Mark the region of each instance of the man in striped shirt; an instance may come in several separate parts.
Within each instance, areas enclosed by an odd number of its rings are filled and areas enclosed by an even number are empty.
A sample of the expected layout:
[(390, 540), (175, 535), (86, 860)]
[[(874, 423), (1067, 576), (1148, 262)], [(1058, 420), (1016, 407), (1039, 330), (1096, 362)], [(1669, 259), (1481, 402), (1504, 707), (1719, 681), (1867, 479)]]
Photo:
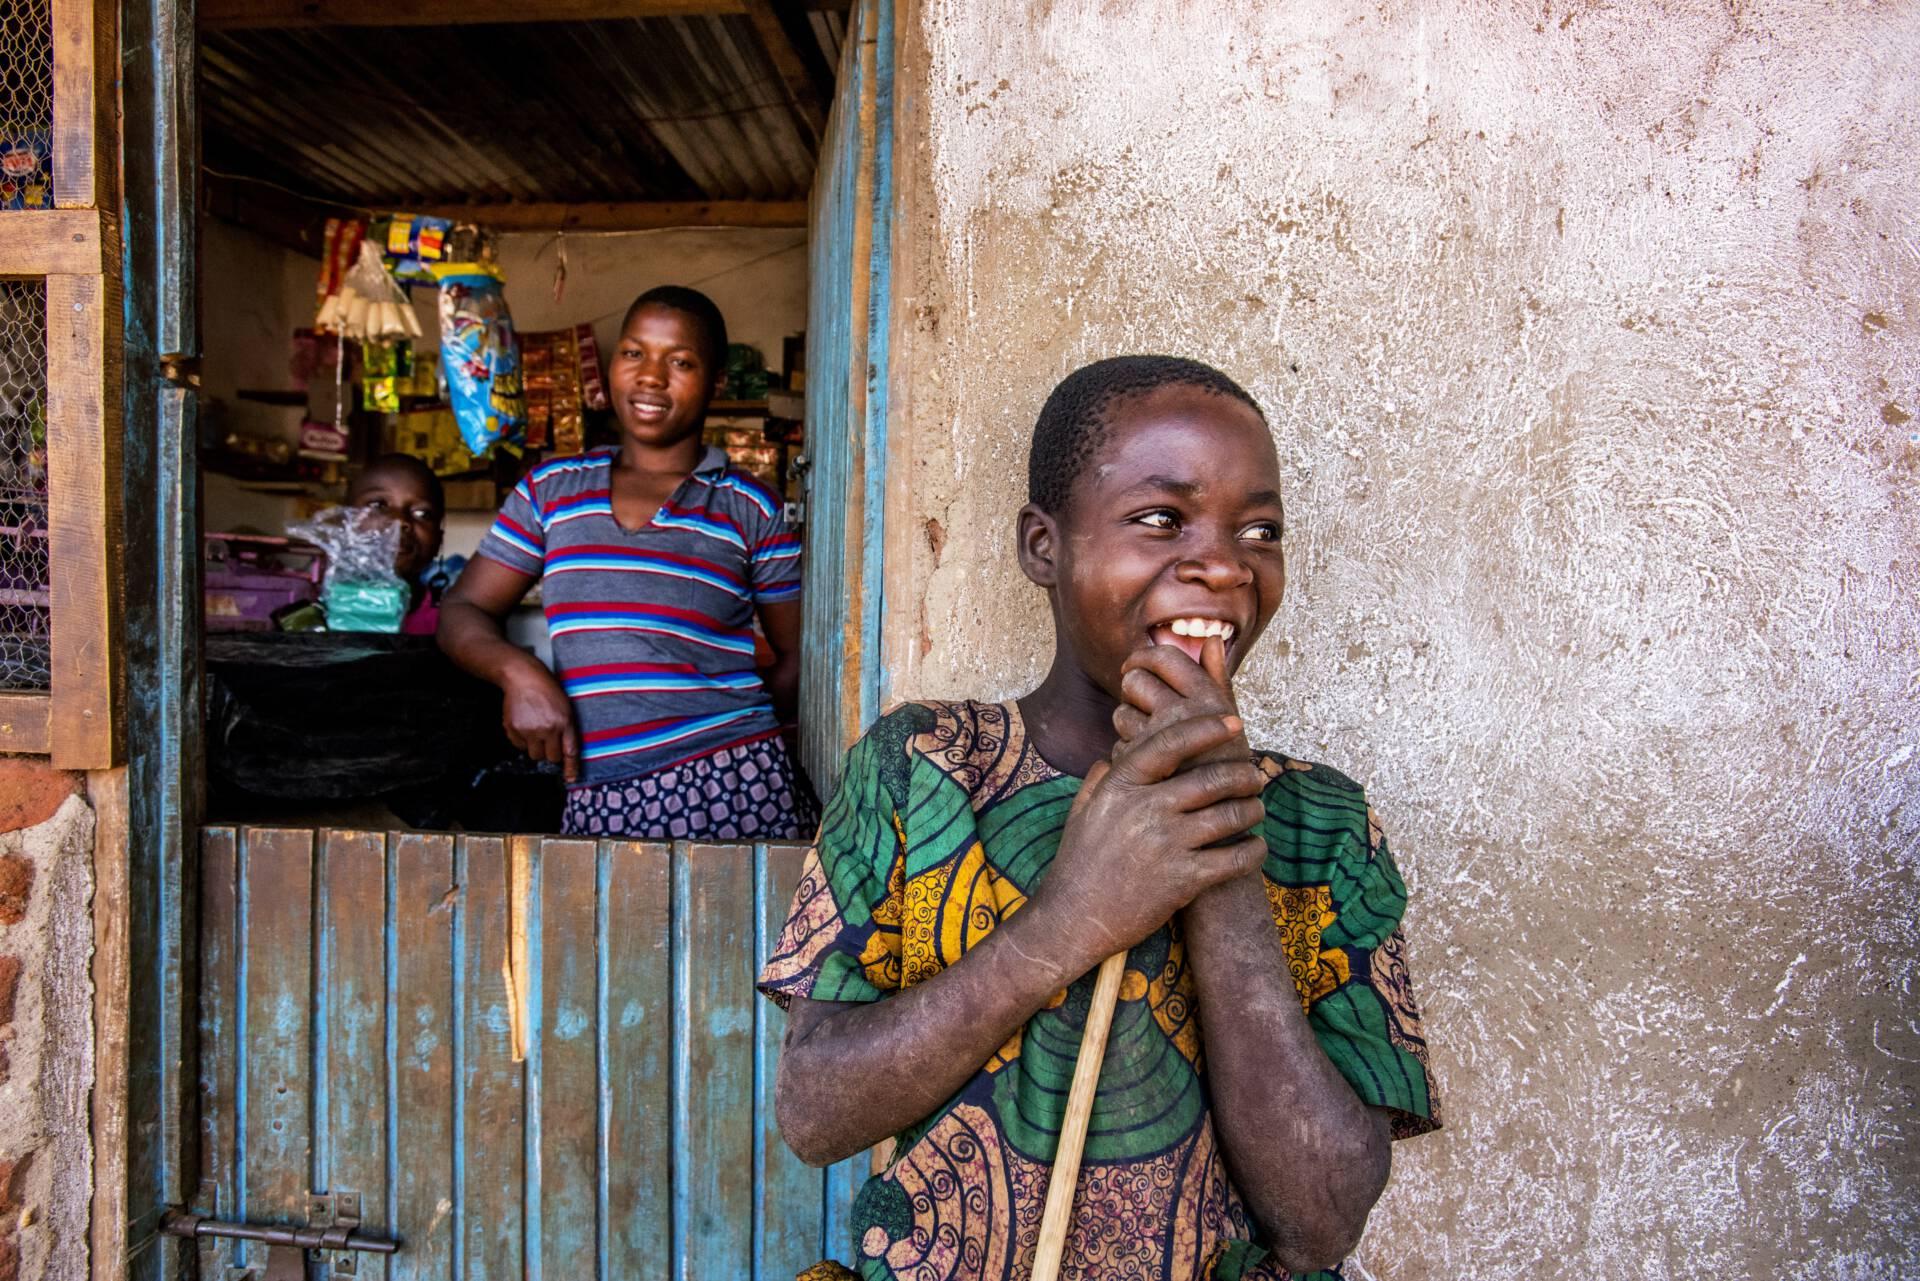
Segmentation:
[[(786, 525), (781, 498), (703, 442), (700, 431), (725, 349), (724, 323), (703, 294), (665, 286), (636, 301), (613, 352), (609, 380), (623, 436), (620, 446), (550, 461), (532, 470), (512, 491), (475, 557), (442, 606), (441, 646), (463, 667), (502, 686), (507, 733), (531, 755), (561, 764), (570, 785), (563, 827), (568, 834), (732, 840), (811, 836), (816, 812), (780, 738), (781, 721), (795, 703), (800, 623), (799, 541)], [(505, 640), (501, 620), (538, 580), (552, 642), (554, 672)], [(755, 667), (755, 615), (776, 659), (764, 674)]]

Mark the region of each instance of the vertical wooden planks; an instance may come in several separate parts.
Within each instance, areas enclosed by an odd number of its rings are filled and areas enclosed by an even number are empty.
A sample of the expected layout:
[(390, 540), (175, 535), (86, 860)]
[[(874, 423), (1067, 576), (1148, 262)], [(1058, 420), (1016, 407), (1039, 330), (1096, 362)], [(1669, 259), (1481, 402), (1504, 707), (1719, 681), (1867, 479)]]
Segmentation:
[(844, 649), (848, 575), (858, 567), (847, 563), (852, 428), (848, 376), (855, 324), (853, 282), (855, 174), (858, 164), (859, 39), (857, 9), (841, 51), (833, 105), (818, 159), (810, 200), (808, 341), (805, 437), (812, 464), (805, 476), (804, 566), (808, 587), (802, 598), (803, 628), (800, 724), (804, 767), (820, 787), (830, 789), (836, 781), (845, 727), (841, 722), (844, 683), (853, 659)]
[(511, 1281), (522, 1273), (524, 1146), (523, 1068), (514, 1056), (513, 1023), (505, 967), (509, 943), (509, 868), (507, 842), (499, 837), (464, 836), (459, 839), (457, 876), (463, 892), (456, 976), (461, 989), (457, 1094), (455, 1199), (462, 1281)]
[[(755, 1188), (758, 1196), (754, 1246), (754, 1276), (765, 1279), (789, 1277), (822, 1258), (823, 1176), (797, 1159), (781, 1138), (773, 1107), (780, 1045), (787, 1022), (778, 1007), (756, 994), (753, 998), (754, 1042)], [(755, 941), (751, 958), (756, 969), (770, 951), (784, 923), (806, 852), (804, 845), (778, 844), (755, 847)]]
[[(95, 811), (93, 928), (94, 948), (89, 967), (94, 988), (93, 1007), (95, 1070), (90, 1106), (93, 1171), (88, 1232), (90, 1281), (125, 1281), (128, 1208), (128, 1035), (131, 956), (129, 948), (128, 807), (127, 770), (124, 766), (90, 774), (86, 794)], [(225, 863), (231, 868), (233, 834), (228, 830)], [(232, 955), (231, 911), (227, 915), (227, 955)], [(197, 1187), (196, 1198), (204, 1205), (208, 1197)], [(231, 1134), (230, 1117), (223, 1132)]]
[[(236, 1043), (240, 1048), (236, 1098), (240, 1132), (237, 1213), (247, 1220), (265, 1223), (305, 1223), (311, 1151), (309, 1015), (312, 973), (312, 831), (248, 829), (241, 834), (238, 898), (240, 905), (240, 985)], [(252, 1244), (241, 1251), (247, 1262), (264, 1269), (267, 1250)]]
[(599, 1006), (596, 926), (597, 848), (591, 841), (549, 839), (543, 843), (538, 865), (539, 918), (539, 1091), (538, 1180), (532, 1189), (540, 1204), (539, 1272), (554, 1281), (596, 1273), (598, 1185), (597, 1167), (599, 1104), (596, 1012)]
[[(323, 837), (316, 1033), (317, 1097), (323, 1101), (317, 1191), (359, 1193), (366, 1232), (388, 1235), (387, 1035), (387, 837), (378, 833), (328, 832)], [(370, 1254), (356, 1261), (360, 1281), (386, 1281), (387, 1258)]]
[[(201, 882), (199, 1032), (200, 1150), (199, 1191), (195, 1209), (228, 1218), (236, 1214), (237, 1117), (235, 1092), (238, 1048), (235, 1026), (238, 1015), (238, 841), (233, 828), (205, 830), (201, 845)], [(234, 1256), (233, 1243), (206, 1239), (198, 1245), (202, 1276), (223, 1277), (225, 1262)]]
[(119, 549), (124, 542), (124, 520), (119, 481), (121, 464), (117, 409), (121, 393), (120, 300), (115, 280), (98, 275), (54, 275), (46, 279), (48, 380), (46, 414), (50, 504), (49, 553), (52, 636), (50, 745), (54, 765), (67, 769), (107, 768), (120, 762), (118, 736), (122, 653)]
[(600, 1013), (604, 1114), (601, 1133), (606, 1278), (660, 1276), (673, 1229), (671, 1182), (673, 1166), (671, 1039), (674, 1030), (671, 937), (672, 878), (669, 848), (662, 844), (612, 843), (606, 848), (600, 911), (604, 1002)]
[(397, 1281), (448, 1281), (453, 1275), (453, 1012), (452, 945), (457, 899), (452, 877), (452, 836), (406, 833), (393, 836), (387, 1058), (391, 1104), (389, 1161), (392, 1226), (406, 1247), (390, 1261), (389, 1275)]
[(58, 208), (111, 207), (115, 204), (116, 112), (118, 9), (110, 0), (51, 0), (53, 75), (53, 195)]
[[(758, 962), (780, 927), (805, 851), (797, 845), (668, 847), (522, 837), (525, 898), (514, 911), (514, 861), (500, 838), (327, 832), (317, 849), (311, 832), (211, 829), (204, 836), (202, 870), (203, 1209), (268, 1221), (304, 1222), (307, 1189), (359, 1192), (367, 1229), (400, 1238), (399, 1255), (357, 1259), (359, 1274), (388, 1280), (671, 1275), (678, 1281), (786, 1278), (826, 1254), (847, 1257), (848, 1208), (866, 1172), (863, 1157), (821, 1173), (804, 1168), (779, 1139), (772, 1101), (783, 1018), (751, 990)], [(529, 1064), (515, 1063), (506, 960), (517, 928), (528, 989)], [(265, 1266), (259, 1247), (204, 1246), (203, 1272), (221, 1278), (229, 1261)]]
[(674, 1031), (677, 1066), (675, 1088), (674, 1281), (732, 1281), (751, 1274), (754, 1160), (752, 1011), (753, 883), (750, 846), (685, 845), (676, 863), (673, 930), (676, 997)]

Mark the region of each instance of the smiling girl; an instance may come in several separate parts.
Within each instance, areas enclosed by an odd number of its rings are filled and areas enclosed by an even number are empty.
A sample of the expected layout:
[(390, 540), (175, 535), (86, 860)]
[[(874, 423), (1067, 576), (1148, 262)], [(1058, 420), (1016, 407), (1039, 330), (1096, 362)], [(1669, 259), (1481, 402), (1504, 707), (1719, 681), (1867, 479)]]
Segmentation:
[(1064, 379), (1039, 414), (1015, 545), (1022, 572), (1048, 595), (1056, 634), (1053, 664), (1042, 684), (1015, 702), (912, 702), (886, 715), (853, 748), (760, 987), (790, 1011), (775, 1095), (781, 1133), (802, 1158), (824, 1165), (894, 1137), (892, 1155), (854, 1201), (851, 1242), (864, 1281), (1025, 1281), (1033, 1267), (1038, 1228), (1099, 962), (1123, 948), (1128, 956), (1090, 1123), (1061, 1274), (1067, 1280), (1274, 1281), (1335, 1267), (1355, 1242), (1390, 1172), (1389, 1142), (1438, 1125), (1399, 924), (1407, 892), (1360, 787), (1335, 770), (1248, 745), (1229, 682), (1279, 607), (1285, 586), (1279, 460), (1259, 405), (1222, 372), (1186, 359), (1136, 355), (1091, 364)]
[[(812, 835), (817, 816), (780, 733), (796, 702), (801, 621), (798, 538), (787, 528), (781, 499), (702, 440), (706, 411), (719, 386), (726, 344), (725, 322), (711, 300), (695, 290), (667, 285), (644, 293), (630, 308), (610, 360), (609, 385), (621, 436), (619, 446), (548, 461), (516, 485), (476, 555), (443, 601), (438, 641), (457, 664), (503, 689), (506, 734), (533, 758), (559, 764), (570, 788), (561, 827), (566, 834), (654, 839), (779, 839)], [(539, 580), (553, 648), (554, 671), (506, 639), (502, 620)], [(776, 659), (770, 670), (755, 670), (754, 615)]]

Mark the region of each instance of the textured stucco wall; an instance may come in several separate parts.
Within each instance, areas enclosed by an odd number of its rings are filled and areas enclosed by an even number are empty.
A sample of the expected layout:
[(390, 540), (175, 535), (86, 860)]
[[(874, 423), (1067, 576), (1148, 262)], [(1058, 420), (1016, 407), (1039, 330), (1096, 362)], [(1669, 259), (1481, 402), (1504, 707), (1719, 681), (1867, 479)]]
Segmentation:
[(0, 762), (0, 822), (24, 824), (0, 832), (0, 1281), (79, 1281), (87, 1275), (92, 1146), (89, 1136), (89, 1098), (94, 1084), (91, 902), (94, 813), (74, 791), (71, 777), (14, 757)]
[(1212, 360), (1242, 379), (1269, 410), (1290, 491), (1290, 597), (1240, 685), (1259, 739), (1365, 780), (1415, 889), (1409, 927), (1449, 1129), (1402, 1147), (1355, 1277), (1885, 1277), (1920, 1274), (1920, 935), (1914, 920), (1920, 844), (1920, 235), (1920, 5), (1601, 5), (1023, 4), (935, 0), (904, 15), (886, 650), (891, 697), (1013, 694), (1044, 670), (1045, 606), (1013, 567), (1011, 536), (1031, 419), (1056, 377), (1085, 360), (1127, 350), (1171, 350)]

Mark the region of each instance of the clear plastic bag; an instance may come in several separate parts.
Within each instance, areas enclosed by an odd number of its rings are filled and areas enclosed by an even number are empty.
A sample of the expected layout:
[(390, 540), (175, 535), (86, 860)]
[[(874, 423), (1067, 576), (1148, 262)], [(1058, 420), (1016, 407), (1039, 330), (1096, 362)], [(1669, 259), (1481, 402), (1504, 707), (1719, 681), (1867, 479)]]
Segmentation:
[(321, 511), (307, 522), (289, 527), (289, 534), (321, 547), (328, 558), (322, 593), (329, 631), (399, 632), (411, 600), (411, 589), (394, 570), (400, 534), (399, 525), (387, 515), (364, 508), (338, 507)]

